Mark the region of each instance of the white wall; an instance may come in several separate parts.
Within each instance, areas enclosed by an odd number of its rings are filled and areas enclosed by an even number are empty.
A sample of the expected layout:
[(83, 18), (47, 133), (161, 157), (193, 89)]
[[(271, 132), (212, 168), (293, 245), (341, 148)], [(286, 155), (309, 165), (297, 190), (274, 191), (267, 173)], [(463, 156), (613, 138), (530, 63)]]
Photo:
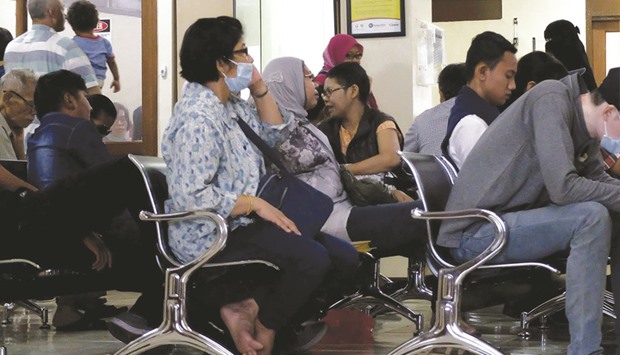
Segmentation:
[(414, 6), (410, 0), (405, 2), (406, 36), (402, 37), (393, 37), (357, 39), (364, 47), (364, 56), (361, 64), (373, 79), (372, 89), (377, 99), (380, 109), (394, 117), (403, 131), (407, 130), (413, 121), (414, 115), (431, 106), (434, 86), (419, 86), (416, 79), (417, 57), (417, 50), (416, 43), (417, 39), (416, 24), (417, 19), (431, 23), (431, 0), (416, 0)]
[(14, 38), (16, 33), (15, 31), (16, 23), (15, 12), (15, 8), (16, 0), (0, 0), (0, 27), (5, 28), (10, 31)]
[(334, 35), (333, 14), (333, 0), (312, 0), (310, 7), (307, 0), (262, 0), (261, 12), (262, 16), (262, 67), (275, 58), (285, 56), (293, 56), (302, 59), (311, 71), (316, 74), (321, 70), (323, 64), (322, 53), (330, 38)]
[(547, 25), (555, 20), (564, 19), (568, 20), (581, 29), (581, 39), (585, 46), (586, 15), (585, 11), (586, 5), (584, 0), (502, 0), (502, 19), (498, 20), (470, 21), (444, 22), (438, 22), (434, 24), (446, 30), (446, 46), (448, 63), (464, 62), (472, 38), (482, 32), (489, 30), (499, 33), (512, 42), (513, 36), (513, 18), (518, 18), (518, 32), (519, 43), (517, 56), (520, 57), (532, 51), (532, 38), (536, 37), (536, 49), (544, 51), (544, 30)]
[[(158, 116), (158, 121), (157, 125), (158, 133), (157, 143), (158, 155), (161, 155), (160, 146), (163, 131), (167, 126), (173, 109), (176, 87), (177, 70), (176, 65), (176, 60), (177, 56), (175, 44), (176, 29), (176, 24), (172, 17), (175, 12), (174, 5), (175, 0), (158, 0), (157, 4), (158, 22), (157, 20), (158, 56), (158, 66), (160, 73), (158, 77), (158, 106), (157, 110)], [(165, 75), (161, 74), (165, 71)]]

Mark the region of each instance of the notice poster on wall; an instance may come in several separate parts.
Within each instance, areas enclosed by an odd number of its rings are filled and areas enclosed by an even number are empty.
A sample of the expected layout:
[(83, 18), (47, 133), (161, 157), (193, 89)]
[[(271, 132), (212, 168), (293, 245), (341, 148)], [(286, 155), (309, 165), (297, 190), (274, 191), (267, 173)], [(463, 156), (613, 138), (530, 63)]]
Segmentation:
[(109, 41), (112, 42), (110, 27), (110, 19), (100, 19), (96, 27), (93, 32), (101, 37), (105, 38)]
[(376, 37), (405, 36), (405, 31), (404, 0), (347, 0), (347, 11), (349, 15), (347, 21), (348, 33), (355, 37), (361, 38)]

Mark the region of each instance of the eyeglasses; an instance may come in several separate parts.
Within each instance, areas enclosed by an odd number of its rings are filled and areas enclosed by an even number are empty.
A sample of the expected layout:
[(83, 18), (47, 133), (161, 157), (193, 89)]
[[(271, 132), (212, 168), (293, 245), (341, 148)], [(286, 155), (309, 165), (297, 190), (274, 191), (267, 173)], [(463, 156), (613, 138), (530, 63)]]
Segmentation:
[(235, 55), (242, 55), (247, 56), (249, 55), (248, 48), (246, 47), (236, 50), (233, 50), (232, 54), (233, 53)]
[(332, 88), (326, 89), (324, 91), (321, 95), (323, 98), (325, 100), (329, 99), (333, 93), (339, 90), (343, 90), (347, 88), (345, 87), (337, 87), (337, 88), (330, 89)]
[(353, 60), (353, 59), (357, 60), (361, 60), (363, 56), (363, 53), (347, 53), (345, 56), (346, 59)]
[(304, 74), (304, 78), (307, 78), (311, 80), (312, 81), (314, 81), (315, 77), (313, 73), (308, 73), (310, 74)]
[(12, 90), (6, 90), (3, 92), (8, 92), (18, 97), (19, 98), (29, 106), (31, 110), (35, 111), (35, 106), (34, 101), (25, 99), (23, 96), (16, 92)]

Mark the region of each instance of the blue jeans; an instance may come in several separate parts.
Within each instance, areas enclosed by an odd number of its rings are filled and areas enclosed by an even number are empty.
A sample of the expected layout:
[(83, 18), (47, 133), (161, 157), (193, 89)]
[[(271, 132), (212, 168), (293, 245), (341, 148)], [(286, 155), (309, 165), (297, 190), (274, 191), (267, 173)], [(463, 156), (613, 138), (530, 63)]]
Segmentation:
[[(612, 226), (610, 215), (604, 206), (596, 202), (583, 202), (562, 206), (549, 206), (531, 210), (502, 214), (509, 233), (507, 243), (502, 251), (491, 262), (500, 263), (536, 261), (561, 251), (570, 250), (566, 273), (566, 313), (569, 323), (571, 341), (567, 353), (576, 355), (589, 354), (602, 354), (601, 342), (602, 308), (607, 260), (609, 254)], [(460, 262), (474, 258), (488, 246), (494, 237), (494, 231), (490, 224), (486, 223), (482, 225), (477, 224), (465, 230), (459, 248), (452, 251), (453, 256)]]

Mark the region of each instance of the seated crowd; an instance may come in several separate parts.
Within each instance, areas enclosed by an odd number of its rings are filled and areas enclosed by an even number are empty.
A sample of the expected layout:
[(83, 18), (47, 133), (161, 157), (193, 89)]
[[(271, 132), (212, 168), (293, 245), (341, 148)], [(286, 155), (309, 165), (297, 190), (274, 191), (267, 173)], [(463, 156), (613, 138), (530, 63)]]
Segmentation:
[[(411, 210), (425, 207), (409, 190), (400, 191), (400, 150), (445, 155), (459, 172), (445, 210), (483, 208), (497, 212), (508, 226), (508, 243), (491, 262), (497, 263), (541, 260), (558, 252), (567, 252), (566, 309), (570, 333), (569, 354), (601, 354), (601, 330), (607, 259), (611, 255), (612, 289), (620, 289), (620, 250), (616, 239), (620, 206), (620, 181), (607, 173), (599, 152), (601, 146), (614, 156), (620, 153), (620, 71), (614, 68), (599, 88), (589, 91), (579, 72), (571, 72), (546, 52), (531, 52), (517, 61), (516, 48), (498, 33), (484, 32), (473, 39), (464, 62), (446, 67), (438, 79), (443, 103), (419, 116), (405, 137), (393, 117), (377, 108), (368, 75), (359, 63), (364, 48), (350, 36), (340, 35), (326, 49), (326, 66), (319, 83), (301, 58), (279, 57), (268, 63), (261, 75), (248, 52), (240, 21), (224, 16), (197, 20), (185, 33), (180, 52), (181, 75), (187, 82), (162, 137), (161, 152), (167, 167), (168, 196), (166, 212), (210, 209), (225, 217), (230, 230), (225, 248), (211, 260), (217, 262), (262, 259), (279, 267), (278, 279), (218, 305), (219, 315), (239, 354), (270, 354), (280, 351), (276, 338), (285, 330), (316, 318), (328, 305), (355, 291), (360, 256), (351, 242), (367, 241), (379, 256), (410, 256), (424, 250), (427, 239), (426, 222), (411, 218)], [(101, 289), (134, 290), (142, 294), (130, 310), (109, 320), (111, 333), (126, 343), (156, 327), (161, 320), (163, 274), (155, 262), (153, 230), (137, 219), (137, 213), (146, 207), (143, 181), (128, 157), (112, 158), (101, 138), (109, 133), (118, 110), (105, 96), (89, 95), (83, 76), (67, 70), (55, 70), (38, 77), (31, 69), (10, 68), (0, 80), (0, 159), (28, 159), (28, 182), (0, 167), (0, 211), (5, 219), (5, 239), (0, 258), (24, 257), (46, 266), (88, 271), (101, 282)], [(283, 172), (255, 141), (263, 142), (281, 159), (284, 170), (331, 199), (333, 207), (321, 226), (311, 233), (259, 193), (269, 174)], [(443, 222), (438, 240), (460, 263), (474, 258), (491, 243), (494, 233), (490, 225), (467, 220)], [(217, 231), (212, 220), (201, 218), (169, 223), (170, 250), (184, 263), (195, 259), (211, 249)], [(24, 146), (24, 129), (33, 121), (35, 112), (41, 124)], [(307, 116), (321, 101), (323, 121), (317, 127)], [(249, 88), (251, 99), (243, 100), (238, 93)], [(329, 53), (339, 57), (339, 64), (329, 60)], [(615, 325), (620, 335), (620, 318)], [(620, 291), (614, 298), (620, 305)]]

